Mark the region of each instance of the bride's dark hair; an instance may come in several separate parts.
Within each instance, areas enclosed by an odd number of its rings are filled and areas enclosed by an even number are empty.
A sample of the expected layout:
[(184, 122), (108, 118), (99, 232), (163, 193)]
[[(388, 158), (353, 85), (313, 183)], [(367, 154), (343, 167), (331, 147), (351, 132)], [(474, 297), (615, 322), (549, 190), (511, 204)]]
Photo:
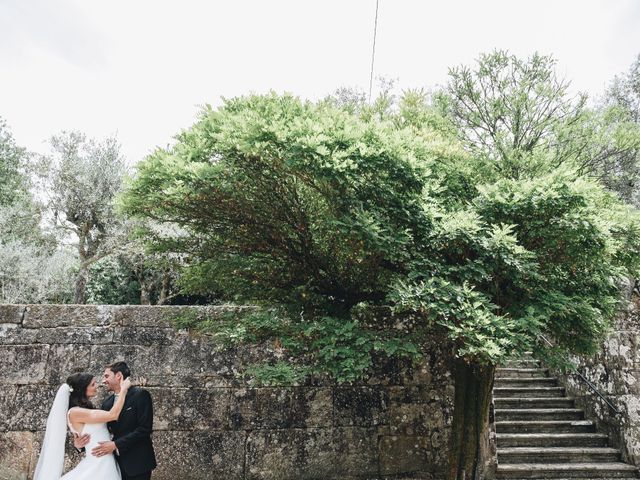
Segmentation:
[(93, 409), (95, 408), (87, 396), (86, 392), (94, 377), (92, 374), (86, 373), (75, 373), (67, 378), (66, 382), (72, 389), (69, 399), (69, 408), (76, 407), (76, 406), (84, 408)]

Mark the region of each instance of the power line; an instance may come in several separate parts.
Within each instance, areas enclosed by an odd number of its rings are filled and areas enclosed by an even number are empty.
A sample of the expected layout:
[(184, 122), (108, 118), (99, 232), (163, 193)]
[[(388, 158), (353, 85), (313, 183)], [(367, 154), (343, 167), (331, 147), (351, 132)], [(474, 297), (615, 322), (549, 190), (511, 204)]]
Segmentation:
[(374, 67), (375, 54), (376, 38), (377, 32), (378, 14), (379, 0), (376, 0), (375, 20), (374, 24), (373, 45), (372, 51), (371, 68), (370, 75), (369, 94), (369, 98), (368, 100), (370, 104), (371, 99), (372, 87)]

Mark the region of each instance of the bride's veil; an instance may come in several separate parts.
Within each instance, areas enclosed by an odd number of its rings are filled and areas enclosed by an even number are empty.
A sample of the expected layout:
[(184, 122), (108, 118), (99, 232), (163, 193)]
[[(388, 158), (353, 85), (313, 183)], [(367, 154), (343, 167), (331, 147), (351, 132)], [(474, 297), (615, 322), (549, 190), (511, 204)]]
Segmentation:
[(46, 430), (40, 454), (34, 476), (34, 480), (58, 480), (62, 475), (66, 440), (67, 420), (67, 414), (69, 405), (70, 389), (68, 384), (64, 383), (59, 387), (47, 420)]

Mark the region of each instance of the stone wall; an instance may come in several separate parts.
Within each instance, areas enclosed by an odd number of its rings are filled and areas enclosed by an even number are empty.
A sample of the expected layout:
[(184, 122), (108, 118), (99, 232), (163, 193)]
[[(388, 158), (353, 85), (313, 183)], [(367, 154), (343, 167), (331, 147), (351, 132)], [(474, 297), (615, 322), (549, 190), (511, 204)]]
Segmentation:
[(640, 299), (636, 296), (628, 302), (627, 307), (617, 318), (614, 329), (602, 344), (599, 353), (590, 358), (574, 357), (579, 366), (578, 371), (594, 385), (621, 414), (617, 414), (575, 374), (558, 375), (567, 389), (568, 395), (575, 397), (578, 408), (583, 408), (588, 419), (595, 420), (601, 432), (608, 433), (613, 446), (621, 449), (625, 461), (640, 466)]
[[(453, 385), (445, 343), (433, 339), (424, 362), (415, 368), (395, 362), (379, 365), (374, 376), (359, 384), (340, 385), (316, 380), (296, 387), (254, 388), (239, 376), (243, 366), (274, 354), (270, 346), (224, 349), (211, 338), (172, 328), (171, 318), (189, 311), (219, 316), (223, 307), (71, 306), (57, 305), (0, 305), (0, 479), (30, 479), (37, 461), (46, 418), (57, 388), (70, 373), (81, 370), (100, 375), (104, 365), (116, 360), (127, 360), (135, 375), (145, 377), (154, 401), (155, 414), (153, 439), (159, 463), (154, 480), (225, 479), (344, 479), (405, 478), (441, 479), (445, 468), (453, 401)], [(67, 447), (67, 468), (76, 463), (80, 457)]]

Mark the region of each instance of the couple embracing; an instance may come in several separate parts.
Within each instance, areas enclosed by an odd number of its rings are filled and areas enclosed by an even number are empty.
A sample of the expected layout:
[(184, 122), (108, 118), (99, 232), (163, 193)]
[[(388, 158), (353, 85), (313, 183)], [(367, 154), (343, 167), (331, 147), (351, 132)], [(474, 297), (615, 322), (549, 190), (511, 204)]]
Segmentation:
[[(131, 384), (129, 367), (123, 362), (116, 362), (104, 369), (103, 384), (114, 394), (107, 397), (100, 409), (96, 409), (90, 399), (96, 396), (98, 385), (95, 377), (88, 373), (77, 373), (70, 376), (59, 388), (49, 415), (43, 444), (33, 480), (147, 480), (151, 478), (151, 471), (157, 466), (151, 439), (153, 419), (153, 407), (149, 391)], [(84, 457), (76, 467), (62, 477), (67, 428), (74, 434), (74, 447), (85, 450)]]

